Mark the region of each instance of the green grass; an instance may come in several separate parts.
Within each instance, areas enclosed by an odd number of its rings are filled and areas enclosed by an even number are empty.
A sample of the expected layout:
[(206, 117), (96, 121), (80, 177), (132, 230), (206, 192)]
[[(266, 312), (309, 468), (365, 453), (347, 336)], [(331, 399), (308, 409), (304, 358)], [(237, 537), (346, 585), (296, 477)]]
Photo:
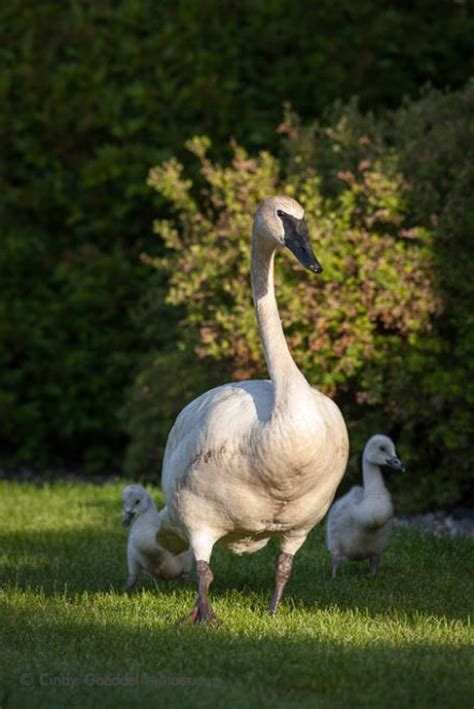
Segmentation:
[(211, 589), (214, 608), (225, 623), (217, 628), (194, 627), (181, 629), (176, 625), (194, 603), (194, 591), (175, 582), (157, 582), (143, 576), (134, 595), (124, 595), (126, 531), (121, 528), (120, 485), (59, 484), (40, 486), (2, 482), (0, 486), (0, 583), (0, 709), (31, 707), (254, 707), (464, 707), (470, 709), (474, 703), (472, 633), (468, 618), (472, 602), (471, 578), (474, 544), (467, 539), (451, 540), (398, 528), (382, 561), (379, 577), (369, 578), (365, 564), (344, 564), (338, 581), (331, 581), (322, 525), (314, 531), (298, 555), (279, 614), (274, 619), (265, 614), (273, 586), (273, 566), (278, 550), (273, 544), (254, 556), (238, 558), (216, 550), (213, 559), (215, 581)]

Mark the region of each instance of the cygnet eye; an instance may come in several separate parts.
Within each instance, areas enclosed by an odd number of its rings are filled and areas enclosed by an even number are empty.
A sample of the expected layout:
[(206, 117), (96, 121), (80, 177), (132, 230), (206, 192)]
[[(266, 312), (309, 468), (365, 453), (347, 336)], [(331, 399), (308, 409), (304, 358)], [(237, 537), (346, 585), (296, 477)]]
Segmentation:
[(140, 500), (138, 498), (135, 502), (135, 505), (138, 505)]

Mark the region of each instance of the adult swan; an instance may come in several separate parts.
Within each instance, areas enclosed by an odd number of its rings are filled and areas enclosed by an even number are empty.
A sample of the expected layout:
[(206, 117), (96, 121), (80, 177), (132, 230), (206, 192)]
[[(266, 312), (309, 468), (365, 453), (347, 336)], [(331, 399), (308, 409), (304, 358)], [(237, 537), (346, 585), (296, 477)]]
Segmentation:
[(175, 552), (180, 551), (179, 537), (188, 540), (197, 563), (198, 594), (195, 605), (183, 622), (218, 621), (207, 595), (213, 576), (209, 563), (213, 548), (218, 541), (236, 554), (255, 552), (265, 546), (272, 537), (279, 539), (280, 551), (276, 568), (276, 583), (269, 613), (275, 613), (290, 575), (294, 556), (311, 530), (326, 513), (346, 466), (348, 453), (348, 437), (343, 417), (334, 402), (310, 386), (292, 358), (283, 333), (274, 293), (274, 255), (279, 250), (287, 246), (304, 267), (318, 274), (322, 269), (311, 251), (303, 209), (299, 203), (285, 195), (264, 199), (258, 208), (253, 223), (251, 284), (260, 335), (271, 380), (254, 380), (227, 384), (210, 390), (187, 405), (179, 415), (169, 435), (164, 456), (162, 481), (166, 503), (158, 541)]

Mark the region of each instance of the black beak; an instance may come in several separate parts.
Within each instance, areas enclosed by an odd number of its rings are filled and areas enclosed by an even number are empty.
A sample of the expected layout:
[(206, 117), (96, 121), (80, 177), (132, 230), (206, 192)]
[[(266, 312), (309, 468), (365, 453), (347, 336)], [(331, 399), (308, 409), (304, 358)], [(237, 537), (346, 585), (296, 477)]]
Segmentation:
[(394, 457), (386, 459), (385, 464), (388, 467), (394, 470), (401, 472), (405, 472), (405, 467), (400, 460), (396, 457)]
[(316, 273), (321, 273), (323, 269), (315, 257), (310, 244), (307, 226), (303, 218), (299, 220), (283, 211), (278, 210), (277, 214), (281, 219), (283, 223), (285, 235), (285, 244), (293, 253), (301, 264), (306, 268)]
[(128, 527), (130, 524), (134, 516), (134, 512), (132, 511), (125, 511), (124, 516), (121, 523), (123, 527)]

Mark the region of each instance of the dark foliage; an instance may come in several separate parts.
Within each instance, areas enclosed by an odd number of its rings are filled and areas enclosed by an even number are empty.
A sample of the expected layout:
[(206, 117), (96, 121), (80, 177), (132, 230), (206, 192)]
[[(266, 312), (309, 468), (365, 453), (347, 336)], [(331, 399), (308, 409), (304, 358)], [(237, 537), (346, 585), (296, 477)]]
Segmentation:
[[(428, 0), (411, 3), (345, 2), (340, 3), (281, 0), (250, 2), (124, 0), (117, 2), (5, 0), (0, 9), (0, 137), (0, 218), (2, 223), (0, 333), (0, 444), (3, 463), (45, 465), (65, 463), (97, 469), (120, 465), (127, 437), (117, 416), (145, 352), (167, 363), (180, 315), (163, 304), (165, 277), (145, 267), (138, 257), (143, 250), (160, 255), (164, 245), (150, 239), (152, 218), (167, 215), (166, 201), (146, 187), (148, 167), (182, 151), (184, 140), (196, 133), (211, 133), (216, 155), (226, 157), (231, 134), (251, 150), (263, 147), (278, 150), (275, 128), (281, 118), (282, 103), (289, 100), (306, 121), (318, 115), (335, 100), (359, 94), (362, 107), (380, 111), (399, 104), (404, 94), (415, 96), (423, 83), (459, 88), (474, 71), (471, 43), (474, 18), (470, 3)], [(180, 393), (163, 382), (162, 395), (166, 413), (178, 405)], [(148, 292), (159, 300), (151, 311), (147, 307)]]

